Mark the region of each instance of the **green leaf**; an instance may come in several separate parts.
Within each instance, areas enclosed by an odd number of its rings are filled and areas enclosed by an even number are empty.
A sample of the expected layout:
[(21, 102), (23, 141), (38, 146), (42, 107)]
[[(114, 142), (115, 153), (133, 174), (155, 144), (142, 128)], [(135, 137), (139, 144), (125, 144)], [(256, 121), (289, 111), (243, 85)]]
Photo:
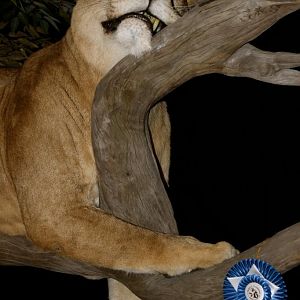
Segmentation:
[(27, 15), (31, 15), (31, 14), (36, 8), (36, 6), (31, 4), (25, 7), (25, 12)]
[(75, 4), (75, 2), (63, 1), (62, 2), (61, 7), (63, 7), (70, 11), (71, 11)]
[(45, 19), (46, 17), (46, 16), (51, 19), (52, 19), (53, 22), (55, 22), (59, 23), (59, 20), (55, 18), (55, 17), (50, 15), (49, 13), (42, 9), (38, 10), (45, 15)]
[(39, 26), (42, 19), (42, 16), (38, 13), (37, 13), (33, 15), (32, 18), (32, 22), (31, 22), (34, 27)]
[(44, 34), (48, 34), (49, 30), (49, 23), (42, 19), (40, 22), (40, 25), (42, 30)]
[(18, 16), (19, 20), (24, 24), (22, 25), (26, 25), (25, 26), (29, 24), (29, 21), (27, 16), (23, 12), (19, 12)]
[(61, 9), (59, 11), (59, 16), (66, 22), (68, 22), (70, 17), (68, 13)]
[(50, 17), (46, 16), (44, 17), (50, 24), (51, 25), (58, 31), (60, 31), (55, 22), (56, 21), (53, 21)]
[(26, 27), (27, 32), (33, 37), (35, 38), (39, 38), (40, 36), (38, 32), (36, 31), (35, 27), (31, 26), (33, 25), (28, 24)]
[(30, 48), (37, 49), (39, 48), (37, 44), (36, 46), (36, 44), (32, 42), (27, 39), (23, 38), (20, 38), (18, 41), (23, 45), (28, 47)]
[(17, 7), (18, 7), (17, 2), (16, 4), (16, 0), (9, 0)]
[(20, 24), (19, 19), (18, 17), (14, 17), (11, 21), (10, 25), (10, 29), (12, 33), (16, 33), (17, 29), (18, 29), (19, 25)]
[(14, 33), (11, 32), (7, 35), (12, 38), (26, 37), (27, 35), (26, 33), (19, 31), (18, 31)]
[(47, 7), (44, 3), (36, 1), (33, 1), (33, 4), (38, 7), (44, 9), (49, 9)]
[(21, 0), (19, 0), (19, 7), (20, 9), (24, 14), (25, 10), (23, 6), (23, 4)]

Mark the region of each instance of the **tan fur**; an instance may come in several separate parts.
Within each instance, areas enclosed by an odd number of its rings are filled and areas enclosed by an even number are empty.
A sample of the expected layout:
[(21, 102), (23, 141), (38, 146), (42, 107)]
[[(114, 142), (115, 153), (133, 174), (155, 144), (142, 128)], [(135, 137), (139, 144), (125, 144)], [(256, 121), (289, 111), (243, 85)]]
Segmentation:
[(11, 94), (17, 72), (16, 70), (0, 69), (0, 188), (1, 194), (0, 199), (0, 226), (1, 232), (11, 235), (25, 235), (25, 228), (21, 216), (19, 205), (17, 200), (16, 193), (7, 168), (6, 157), (6, 147), (5, 143), (6, 139), (5, 132), (5, 126), (8, 115), (8, 105), (9, 95)]
[[(109, 17), (115, 17), (128, 11), (118, 11), (118, 1), (78, 0), (73, 15), (70, 29), (61, 41), (36, 53), (28, 59), (20, 71), (9, 72), (5, 70), (0, 73), (0, 187), (1, 191), (0, 208), (0, 231), (12, 235), (25, 234), (40, 247), (58, 252), (63, 255), (104, 267), (125, 270), (131, 272), (160, 272), (172, 275), (183, 273), (199, 267), (206, 268), (234, 255), (235, 251), (232, 246), (224, 242), (215, 245), (202, 243), (190, 237), (181, 237), (157, 233), (131, 225), (103, 212), (95, 207), (97, 176), (91, 143), (91, 105), (96, 85), (112, 66), (129, 53), (128, 48), (122, 46), (113, 34), (105, 35), (100, 24)], [(170, 127), (165, 105), (161, 104), (156, 106), (150, 118), (150, 125), (156, 153), (164, 173), (167, 179), (170, 157)], [(147, 8), (148, 1), (139, 0), (137, 5)], [(125, 6), (134, 10), (134, 1)]]

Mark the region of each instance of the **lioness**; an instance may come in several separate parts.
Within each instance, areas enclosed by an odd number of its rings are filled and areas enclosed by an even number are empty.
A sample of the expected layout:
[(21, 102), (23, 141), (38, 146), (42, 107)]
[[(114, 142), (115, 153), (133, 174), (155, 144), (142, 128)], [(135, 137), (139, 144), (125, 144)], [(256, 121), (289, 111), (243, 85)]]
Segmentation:
[[(91, 107), (96, 86), (101, 79), (116, 63), (129, 54), (140, 55), (151, 49), (151, 40), (152, 36), (147, 19), (136, 13), (147, 11), (169, 25), (179, 17), (170, 0), (78, 0), (73, 12), (70, 28), (62, 40), (32, 55), (20, 70), (2, 70), (0, 74), (0, 188), (1, 192), (0, 209), (0, 231), (10, 235), (25, 235), (42, 248), (58, 252), (63, 255), (108, 268), (119, 269), (129, 272), (151, 273), (158, 272), (173, 275), (184, 273), (196, 268), (206, 268), (233, 256), (236, 252), (231, 245), (225, 242), (214, 244), (203, 243), (191, 237), (176, 236), (154, 232), (132, 225), (103, 212), (97, 206), (98, 189), (97, 184), (97, 175), (91, 141)], [(168, 175), (170, 149), (169, 144), (170, 127), (165, 105), (160, 104), (150, 118), (150, 127), (153, 137), (155, 150), (166, 179)], [(109, 31), (102, 22), (124, 16), (115, 30)], [(116, 287), (110, 297), (116, 299), (126, 299), (125, 291)], [(177, 6), (184, 6), (186, 1), (175, 1)]]

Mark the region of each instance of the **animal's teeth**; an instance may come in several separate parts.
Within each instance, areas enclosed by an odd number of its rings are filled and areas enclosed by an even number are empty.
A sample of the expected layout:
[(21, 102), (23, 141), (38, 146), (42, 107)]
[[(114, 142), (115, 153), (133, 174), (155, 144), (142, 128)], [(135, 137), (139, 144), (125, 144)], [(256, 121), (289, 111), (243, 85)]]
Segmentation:
[(153, 23), (152, 21), (153, 26), (153, 30), (155, 33), (158, 28), (160, 24), (160, 20), (156, 19), (155, 18)]
[(160, 30), (161, 21), (155, 17), (151, 15), (146, 12), (142, 12), (142, 14), (146, 16), (151, 22), (153, 26), (153, 31), (154, 33)]

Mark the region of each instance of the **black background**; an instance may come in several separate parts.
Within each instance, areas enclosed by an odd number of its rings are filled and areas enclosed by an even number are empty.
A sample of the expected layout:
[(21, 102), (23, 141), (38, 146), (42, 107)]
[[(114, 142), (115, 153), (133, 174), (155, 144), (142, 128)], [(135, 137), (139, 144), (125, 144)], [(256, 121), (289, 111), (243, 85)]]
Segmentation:
[[(214, 74), (191, 80), (166, 97), (168, 102), (172, 125), (172, 159), (169, 194), (172, 201), (181, 234), (192, 235), (205, 242), (216, 242), (220, 240), (226, 240), (242, 251), (256, 244), (288, 226), (300, 221), (299, 201), (300, 169), (300, 151), (299, 142), (300, 120), (300, 87), (277, 86), (243, 78), (232, 78)], [(95, 295), (99, 299), (106, 299), (107, 291), (105, 280), (99, 281), (91, 281), (75, 276), (61, 274), (28, 268), (0, 267), (1, 291), (9, 294), (10, 298), (27, 297), (38, 300), (42, 294), (36, 287), (43, 289), (47, 297), (77, 297), (83, 295), (87, 298)], [(262, 49), (272, 51), (287, 51), (300, 53), (300, 12), (296, 12), (280, 21), (252, 43)], [(283, 275), (288, 288), (289, 300), (299, 300), (300, 266)]]

